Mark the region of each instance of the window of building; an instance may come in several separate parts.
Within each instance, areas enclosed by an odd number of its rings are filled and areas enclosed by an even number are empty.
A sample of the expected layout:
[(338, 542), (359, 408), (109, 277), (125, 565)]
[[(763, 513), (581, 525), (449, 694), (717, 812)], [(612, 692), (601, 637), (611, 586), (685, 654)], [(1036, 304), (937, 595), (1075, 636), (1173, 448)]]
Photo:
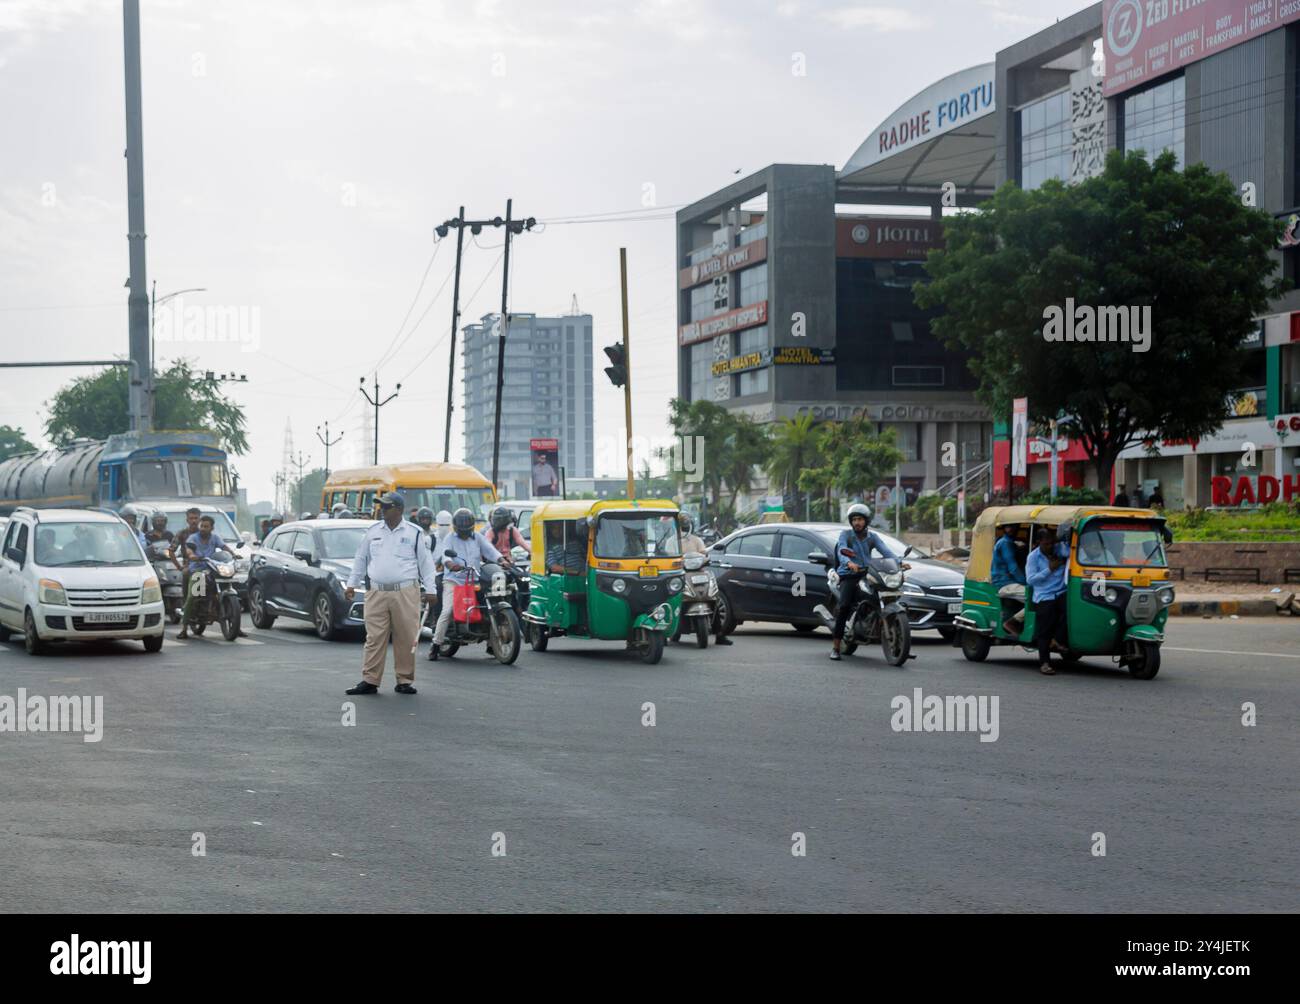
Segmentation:
[(707, 400), (712, 398), (712, 378), (711, 369), (713, 361), (713, 346), (709, 340), (692, 345), (689, 349), (690, 367), (690, 400)]
[(893, 385), (897, 387), (943, 387), (945, 378), (943, 366), (893, 366)]
[(1125, 152), (1143, 150), (1149, 159), (1153, 159), (1166, 149), (1174, 151), (1179, 168), (1184, 164), (1185, 142), (1184, 128), (1185, 114), (1185, 78), (1180, 75), (1126, 96), (1123, 101), (1122, 123), (1123, 147)]
[(769, 381), (770, 369), (766, 367), (761, 369), (744, 372), (736, 375), (736, 396), (742, 396), (767, 392), (770, 385)]
[(735, 336), (736, 354), (742, 355), (763, 350), (769, 348), (769, 330), (766, 324), (756, 327), (743, 330)]
[(707, 282), (692, 289), (691, 294), (690, 321), (698, 321), (713, 316), (716, 312), (714, 305), (714, 286), (712, 282)]
[(745, 269), (739, 273), (739, 306), (748, 306), (766, 300), (768, 296), (768, 264), (764, 262), (758, 265)]
[(883, 423), (881, 427), (882, 431), (890, 429), (895, 430), (897, 447), (904, 455), (905, 460), (910, 461), (922, 460), (921, 451), (920, 426), (916, 423)]
[(737, 240), (737, 245), (742, 246), (767, 237), (767, 223), (765, 221), (760, 223), (752, 225), (742, 230)]
[(1018, 113), (1020, 148), (1021, 187), (1026, 190), (1035, 189), (1050, 178), (1069, 179), (1071, 170), (1072, 137), (1070, 92), (1065, 90), (1023, 106)]
[(891, 322), (891, 330), (894, 342), (912, 342), (914, 337), (911, 323), (906, 321), (898, 322)]

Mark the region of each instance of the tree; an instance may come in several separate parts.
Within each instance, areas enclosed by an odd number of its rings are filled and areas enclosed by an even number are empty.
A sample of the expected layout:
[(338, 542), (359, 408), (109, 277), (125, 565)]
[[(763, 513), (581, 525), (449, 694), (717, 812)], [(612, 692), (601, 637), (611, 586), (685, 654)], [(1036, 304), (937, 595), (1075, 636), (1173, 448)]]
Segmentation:
[(905, 458), (896, 445), (896, 431), (891, 428), (879, 433), (874, 423), (863, 418), (839, 423), (826, 423), (819, 428), (818, 452), (825, 460), (821, 465), (806, 469), (797, 480), (801, 489), (822, 494), (821, 510), (824, 518), (834, 518), (832, 493), (837, 490), (848, 497), (867, 498), (877, 485), (889, 478)]
[(799, 489), (799, 478), (803, 471), (822, 463), (819, 448), (819, 429), (816, 421), (810, 413), (784, 420), (774, 427), (771, 436), (770, 452), (766, 466), (767, 473), (773, 485), (780, 485), (786, 497), (794, 496)]
[[(1050, 180), (1034, 192), (1006, 185), (978, 211), (945, 220), (946, 250), (931, 252), (926, 268), (932, 280), (914, 287), (916, 302), (925, 309), (943, 307), (932, 328), (950, 346), (972, 350), (971, 370), (979, 381), (979, 397), (999, 414), (1010, 414), (1013, 397), (1028, 397), (1031, 421), (1068, 416), (1107, 491), (1119, 452), (1146, 436), (1192, 439), (1213, 433), (1224, 422), (1228, 393), (1241, 386), (1247, 353), (1240, 345), (1270, 301), (1286, 289), (1271, 258), (1282, 226), (1261, 210), (1245, 206), (1229, 179), (1197, 163), (1180, 172), (1171, 152), (1150, 163), (1141, 155), (1112, 151), (1102, 174), (1073, 186)], [(1067, 297), (1079, 308), (1095, 308), (1093, 334), (1104, 316), (1112, 326), (1143, 321), (1142, 308), (1150, 308), (1145, 352), (1140, 341), (1048, 341), (1044, 334), (1063, 333)]]
[(324, 468), (316, 468), (305, 474), (301, 479), (293, 479), (289, 495), (291, 505), (297, 505), (300, 511), (316, 511), (320, 504), (321, 494), (327, 479), (327, 473)]
[[(228, 451), (238, 454), (248, 450), (243, 409), (225, 396), (220, 384), (195, 372), (187, 360), (176, 360), (165, 372), (157, 374), (155, 386), (154, 427), (161, 430), (214, 432)], [(111, 367), (104, 371), (76, 379), (57, 393), (50, 403), (45, 429), (48, 438), (62, 446), (76, 438), (103, 439), (125, 431), (129, 428), (127, 367)]]
[[(736, 414), (708, 400), (686, 401), (675, 397), (670, 403), (670, 424), (679, 440), (694, 439), (694, 445), (689, 450), (683, 446), (683, 457), (697, 464), (707, 493), (711, 494), (714, 513), (734, 512), (736, 496), (750, 487), (754, 468), (764, 464), (768, 455), (769, 441), (765, 430), (746, 415)], [(674, 470), (673, 475), (679, 486), (684, 480), (686, 471)], [(730, 498), (724, 501), (722, 493), (724, 484), (730, 491)]]
[(27, 440), (21, 428), (13, 427), (6, 425), (0, 425), (0, 462), (12, 456), (33, 451), (35, 447), (31, 442)]

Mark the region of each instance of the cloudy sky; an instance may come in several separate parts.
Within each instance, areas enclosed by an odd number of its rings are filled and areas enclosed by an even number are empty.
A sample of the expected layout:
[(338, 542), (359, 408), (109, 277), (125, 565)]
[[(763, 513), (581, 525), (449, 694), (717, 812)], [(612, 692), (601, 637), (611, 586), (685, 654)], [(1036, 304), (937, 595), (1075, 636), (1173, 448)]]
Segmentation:
[[(472, 216), (495, 217), (512, 195), (518, 213), (552, 223), (513, 245), (511, 310), (567, 313), (573, 296), (594, 317), (596, 350), (619, 336), (618, 247), (629, 248), (637, 434), (663, 435), (666, 403), (675, 391), (673, 210), (772, 162), (843, 164), (874, 125), (918, 90), (1083, 7), (1083, 0), (956, 0), (886, 4), (743, 0), (599, 0), (457, 0), (142, 0), (148, 275), (162, 293), (206, 286), (180, 304), (242, 310), (245, 343), (159, 341), (162, 362), (183, 354), (204, 369), (247, 373), (249, 383), (230, 389), (250, 417), (251, 452), (236, 462), (253, 499), (268, 498), (289, 421), (298, 447), (323, 462), (314, 429), (326, 420), (347, 434), (331, 465), (348, 463), (360, 438), (358, 378), (380, 365), (381, 383), (404, 382), (403, 394), (383, 412), (381, 460), (432, 459), (441, 455), (454, 242), (435, 248), (431, 230), (464, 203)], [(113, 0), (0, 0), (0, 358), (11, 361), (125, 355), (127, 263), (121, 5)], [(0, 370), (0, 424), (18, 425), (42, 444), (47, 399), (74, 371)], [(486, 231), (466, 252), (462, 287), (466, 320), (499, 308), (500, 232)], [(622, 435), (622, 400), (597, 370), (597, 433)], [(618, 222), (559, 221), (611, 214), (630, 217)], [(453, 426), (453, 459), (462, 445)]]

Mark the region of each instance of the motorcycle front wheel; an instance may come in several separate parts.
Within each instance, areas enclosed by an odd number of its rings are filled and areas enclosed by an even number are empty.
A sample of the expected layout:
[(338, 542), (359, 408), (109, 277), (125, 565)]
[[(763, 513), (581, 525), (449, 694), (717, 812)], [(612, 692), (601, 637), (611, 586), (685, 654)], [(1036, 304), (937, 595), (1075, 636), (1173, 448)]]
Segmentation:
[(898, 666), (905, 664), (910, 654), (910, 625), (905, 614), (894, 613), (885, 617), (881, 625), (881, 646), (884, 657), (889, 665)]
[(514, 610), (508, 607), (504, 607), (493, 612), (492, 617), (489, 642), (493, 654), (502, 665), (509, 665), (515, 662), (520, 651), (522, 630), (518, 617)]
[(228, 641), (234, 641), (238, 636), (241, 628), (242, 606), (237, 595), (232, 592), (223, 595), (221, 601), (221, 630), (224, 638)]
[(696, 643), (698, 648), (702, 649), (707, 648), (709, 640), (711, 623), (711, 618), (705, 614), (694, 617), (695, 627)]

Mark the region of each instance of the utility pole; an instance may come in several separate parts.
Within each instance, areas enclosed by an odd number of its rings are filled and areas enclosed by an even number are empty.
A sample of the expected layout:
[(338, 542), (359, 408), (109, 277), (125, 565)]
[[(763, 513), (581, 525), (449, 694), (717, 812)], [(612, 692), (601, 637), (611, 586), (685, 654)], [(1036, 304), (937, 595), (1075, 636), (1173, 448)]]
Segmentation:
[[(486, 227), (506, 227), (505, 266), (508, 280), (509, 247), (511, 235), (534, 229), (536, 218), (530, 218), (510, 221), (510, 204), (508, 200), (507, 218), (495, 217), (489, 220), (465, 220), (465, 208), (461, 206), (457, 217), (446, 221), (434, 229), (440, 239), (445, 238), (453, 228), (457, 230), (457, 249), (454, 282), (449, 364), (448, 371), (448, 394), (444, 443), (444, 462), (449, 461), (450, 432), (454, 403), (456, 335), (459, 327), (459, 296), (463, 246), (463, 234), (466, 226), (475, 237)], [(503, 317), (505, 312), (503, 291)], [(501, 402), (498, 397), (498, 411)], [(495, 485), (495, 472), (493, 479)]]
[(627, 278), (627, 255), (625, 247), (620, 249), (621, 308), (623, 343), (622, 364), (625, 369), (624, 394), (625, 400), (626, 444), (626, 460), (628, 495), (629, 500), (635, 499), (632, 417), (632, 404), (628, 299)]
[(127, 184), (128, 188), (128, 246), (129, 250), (128, 307), (129, 358), (134, 365), (129, 381), (129, 429), (137, 434), (152, 430), (152, 364), (150, 338), (149, 302), (146, 271), (146, 240), (141, 77), (139, 0), (123, 0)]
[(329, 421), (324, 422), (324, 433), (322, 437), (321, 427), (317, 427), (316, 432), (317, 438), (321, 441), (325, 448), (325, 473), (327, 480), (330, 473), (329, 451), (331, 447), (339, 442), (345, 434), (341, 431), (336, 438), (330, 439), (329, 428)]
[(364, 377), (360, 377), (360, 391), (374, 409), (374, 444), (373, 463), (378, 466), (379, 432), (379, 409), (389, 403), (399, 395), (401, 384), (397, 384), (393, 393), (386, 399), (380, 400), (379, 386), (376, 373), (373, 377), (374, 394), (373, 398), (364, 388)]
[(501, 417), (503, 398), (505, 354), (509, 321), (507, 310), (508, 306), (509, 260), (512, 232), (511, 220), (512, 206), (512, 199), (508, 199), (505, 221), (504, 263), (501, 308), (501, 325), (498, 348), (496, 400), (495, 402), (492, 481), (495, 490), (498, 485)]
[(303, 470), (310, 461), (310, 457), (304, 455), (299, 449), (297, 458), (293, 462), (298, 471), (297, 486), (297, 512), (302, 513), (303, 496), (302, 492), (303, 488)]

